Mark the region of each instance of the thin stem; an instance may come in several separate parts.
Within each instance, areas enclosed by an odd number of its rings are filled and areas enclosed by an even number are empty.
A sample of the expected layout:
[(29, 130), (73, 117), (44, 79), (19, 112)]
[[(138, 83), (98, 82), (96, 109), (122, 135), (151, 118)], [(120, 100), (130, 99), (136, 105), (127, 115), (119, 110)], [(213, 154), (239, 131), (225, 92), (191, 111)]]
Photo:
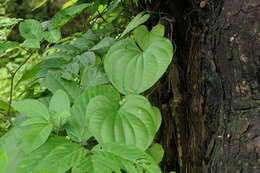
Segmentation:
[(11, 111), (11, 106), (13, 99), (13, 90), (14, 80), (15, 76), (17, 73), (21, 68), (24, 64), (26, 64), (27, 61), (32, 57), (32, 53), (30, 53), (30, 55), (26, 58), (24, 62), (20, 64), (18, 68), (13, 72), (9, 73), (11, 74), (11, 82), (10, 91), (9, 98), (8, 109), (7, 116), (9, 119), (9, 120), (11, 119), (10, 115)]

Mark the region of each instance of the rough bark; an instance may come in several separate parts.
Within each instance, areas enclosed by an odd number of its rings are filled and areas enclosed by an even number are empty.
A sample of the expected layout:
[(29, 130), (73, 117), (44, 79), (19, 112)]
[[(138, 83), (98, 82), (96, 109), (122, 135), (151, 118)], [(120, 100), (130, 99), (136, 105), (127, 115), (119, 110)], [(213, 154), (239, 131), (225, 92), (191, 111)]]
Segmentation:
[[(168, 15), (165, 21), (168, 31), (168, 36), (176, 42), (178, 49), (175, 59), (167, 73), (151, 92), (150, 99), (161, 108), (163, 116), (163, 125), (157, 138), (165, 148), (166, 154), (162, 166), (165, 173), (175, 170), (181, 173), (254, 173), (259, 172), (260, 138), (260, 47), (260, 7), (259, 0), (206, 0), (198, 2), (190, 0), (176, 1), (159, 1), (152, 10), (161, 9)], [(175, 23), (168, 19), (174, 17)]]

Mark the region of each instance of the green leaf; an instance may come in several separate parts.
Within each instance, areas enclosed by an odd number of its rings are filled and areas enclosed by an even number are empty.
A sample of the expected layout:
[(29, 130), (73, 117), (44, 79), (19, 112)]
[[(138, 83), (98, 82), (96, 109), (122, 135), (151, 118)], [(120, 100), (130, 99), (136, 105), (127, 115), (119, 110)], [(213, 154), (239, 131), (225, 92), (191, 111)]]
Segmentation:
[(90, 49), (90, 50), (94, 52), (101, 57), (103, 57), (107, 52), (110, 47), (116, 42), (114, 38), (109, 37), (105, 37), (105, 38), (100, 41), (100, 42)]
[(24, 114), (29, 117), (33, 118), (36, 117), (40, 117), (45, 119), (48, 120), (50, 119), (49, 114), (49, 112), (45, 105), (40, 102), (36, 100), (30, 99), (26, 99), (17, 102), (13, 104), (12, 105), (14, 109), (18, 111), (22, 114)]
[(19, 146), (21, 146), (20, 143), (22, 142), (24, 133), (22, 132), (24, 131), (19, 129), (21, 128), (12, 128), (0, 138), (0, 149), (6, 152), (8, 158), (8, 162), (6, 166), (4, 167), (0, 167), (1, 168), (3, 169), (1, 173), (16, 173), (15, 170), (17, 166), (17, 163), (22, 156), (24, 155), (24, 150)]
[(75, 17), (75, 16), (81, 12), (86, 8), (92, 5), (90, 4), (92, 3), (84, 3), (82, 4), (68, 8), (58, 11), (51, 20), (50, 23), (49, 29), (59, 29), (68, 22)]
[(61, 33), (59, 29), (54, 29), (49, 31), (48, 31), (44, 33), (44, 36), (45, 40), (46, 40), (51, 43), (55, 43), (61, 39)]
[(8, 41), (4, 43), (0, 43), (0, 54), (4, 53), (6, 50), (16, 47), (19, 45), (18, 42), (17, 42)]
[(165, 31), (165, 29), (163, 25), (162, 24), (158, 24), (152, 28), (151, 33), (156, 34), (154, 35), (162, 36), (163, 38)]
[(81, 84), (84, 89), (86, 89), (95, 86), (108, 83), (109, 81), (105, 72), (102, 65), (98, 65), (94, 66), (87, 66), (85, 69), (81, 79)]
[(36, 39), (26, 39), (22, 44), (23, 47), (32, 48), (40, 48), (40, 40)]
[(49, 108), (52, 113), (52, 115), (53, 123), (56, 128), (60, 128), (61, 127), (65, 124), (67, 120), (70, 115), (70, 101), (68, 95), (62, 90), (57, 90), (52, 97), (49, 104)]
[(21, 82), (34, 78), (40, 70), (39, 64), (36, 64), (36, 65), (32, 67), (32, 68), (25, 71), (22, 76), (19, 80), (15, 85), (15, 89)]
[(2, 110), (7, 111), (9, 106), (9, 104), (7, 102), (0, 100), (0, 110)]
[(80, 90), (76, 83), (74, 81), (70, 81), (66, 80), (60, 78), (58, 73), (53, 72), (49, 72), (46, 77), (44, 82), (44, 86), (45, 86), (53, 93), (60, 89), (66, 92), (69, 96), (71, 100), (75, 100), (80, 94)]
[(46, 169), (52, 171), (56, 173), (63, 173), (70, 169), (72, 167), (77, 163), (79, 158), (85, 153), (83, 148), (81, 148), (81, 146), (77, 144), (71, 143), (63, 137), (52, 137), (44, 144), (39, 148), (31, 153), (25, 156), (21, 162), (20, 162), (16, 173), (30, 173), (31, 171), (35, 171), (39, 169)]
[(149, 146), (153, 140), (158, 126), (158, 122), (156, 122), (158, 114), (150, 104), (148, 100), (144, 97), (139, 95), (128, 95), (121, 101), (121, 105), (119, 108), (119, 103), (115, 107), (107, 97), (102, 96), (98, 96), (90, 100), (87, 109), (88, 126), (91, 133), (98, 141), (100, 143), (110, 142), (114, 142), (128, 144), (132, 144), (141, 149), (146, 150)]
[(30, 172), (33, 173), (56, 173), (56, 172), (46, 169), (37, 169), (37, 170)]
[(20, 129), (24, 132), (22, 141), (20, 145), (21, 148), (27, 153), (33, 151), (45, 143), (52, 131), (53, 127), (50, 123), (44, 122), (46, 123), (37, 123), (37, 125), (34, 121), (35, 124), (34, 124), (27, 126), (20, 127)]
[(164, 150), (160, 144), (156, 143), (157, 144), (154, 144), (146, 151), (156, 162), (158, 164), (162, 161), (164, 154)]
[(4, 171), (6, 168), (8, 161), (8, 157), (6, 152), (0, 149), (0, 173), (4, 173)]
[[(173, 47), (170, 41), (165, 38), (149, 32), (145, 26), (139, 26), (134, 32), (134, 37), (135, 41), (132, 39), (126, 39), (119, 41), (110, 48), (105, 58), (104, 63), (105, 70), (111, 83), (123, 94), (137, 94), (142, 92), (148, 89), (155, 83), (156, 83), (166, 70), (172, 59), (173, 55)], [(139, 45), (139, 47), (135, 44), (137, 43)]]
[(86, 52), (80, 55), (76, 56), (76, 58), (80, 66), (80, 69), (83, 69), (88, 66), (96, 64), (96, 55), (92, 52)]
[(93, 173), (112, 173), (110, 172), (121, 173), (123, 169), (125, 173), (162, 173), (159, 167), (150, 156), (143, 151), (133, 146), (122, 145), (114, 143), (106, 143), (102, 145), (97, 145), (91, 152), (92, 154), (85, 157), (81, 159), (77, 166), (72, 168), (72, 173), (86, 173), (84, 172)]
[(27, 19), (25, 20), (19, 24), (19, 30), (21, 35), (26, 39), (32, 40), (36, 40), (41, 41), (41, 40), (43, 37), (43, 29), (40, 22), (36, 20), (32, 19)]
[(64, 91), (59, 89), (59, 90), (56, 91), (52, 97), (50, 101), (49, 108), (51, 111), (59, 113), (62, 112), (66, 111), (70, 111), (70, 101), (68, 95)]
[(68, 8), (69, 7), (76, 3), (78, 0), (71, 0), (67, 1), (64, 5), (63, 3), (62, 9)]
[(130, 22), (127, 26), (126, 28), (120, 37), (122, 37), (128, 33), (132, 30), (136, 28), (138, 26), (144, 23), (150, 18), (150, 14), (148, 14), (145, 12), (141, 12), (135, 16)]
[(41, 0), (41, 1), (37, 3), (35, 7), (32, 9), (33, 11), (39, 8), (48, 2), (50, 0)]
[(86, 114), (87, 106), (90, 100), (95, 97), (101, 95), (106, 97), (109, 98), (111, 103), (115, 105), (117, 105), (120, 99), (120, 95), (119, 94), (112, 86), (108, 85), (99, 85), (101, 86), (97, 86), (90, 88), (83, 93), (75, 102), (72, 108), (71, 112), (72, 116), (70, 117), (68, 121), (68, 125), (66, 128), (66, 130), (68, 134), (74, 141), (79, 142), (86, 142), (91, 135), (88, 129), (86, 118)]

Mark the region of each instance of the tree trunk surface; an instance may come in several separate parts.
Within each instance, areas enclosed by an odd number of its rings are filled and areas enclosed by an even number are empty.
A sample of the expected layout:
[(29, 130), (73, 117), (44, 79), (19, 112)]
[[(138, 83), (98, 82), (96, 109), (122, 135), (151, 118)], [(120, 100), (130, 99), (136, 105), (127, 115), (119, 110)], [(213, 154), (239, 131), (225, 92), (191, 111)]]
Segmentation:
[(163, 121), (162, 126), (158, 136), (158, 140), (166, 150), (162, 166), (165, 173), (176, 171), (180, 173), (259, 173), (260, 137), (260, 44), (260, 0), (206, 0), (202, 1), (186, 0), (169, 0), (167, 1), (159, 1), (151, 7), (151, 11), (162, 10), (165, 16), (159, 19), (166, 25), (168, 37), (174, 40), (177, 46), (176, 56), (166, 74), (148, 94), (151, 100), (162, 109)]

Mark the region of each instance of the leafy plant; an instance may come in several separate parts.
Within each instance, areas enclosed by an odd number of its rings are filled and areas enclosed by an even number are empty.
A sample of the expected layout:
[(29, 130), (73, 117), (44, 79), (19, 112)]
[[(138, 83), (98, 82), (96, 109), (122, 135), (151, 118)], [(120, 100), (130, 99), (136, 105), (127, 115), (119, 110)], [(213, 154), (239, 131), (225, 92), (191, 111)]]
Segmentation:
[[(166, 70), (172, 59), (175, 50), (169, 40), (164, 37), (164, 26), (159, 24), (153, 27), (150, 32), (143, 24), (151, 16), (143, 12), (137, 15), (127, 26), (120, 39), (118, 34), (109, 34), (112, 28), (104, 27), (76, 36), (71, 39), (61, 39), (60, 29), (63, 25), (71, 20), (74, 16), (95, 3), (88, 3), (72, 7), (68, 4), (50, 20), (46, 28), (45, 24), (33, 19), (24, 20), (19, 26), (20, 34), (26, 40), (20, 45), (28, 49), (41, 48), (41, 44), (44, 40), (54, 44), (46, 49), (41, 62), (24, 74), (18, 83), (29, 78), (42, 78), (41, 85), (45, 89), (44, 94), (38, 97), (28, 98), (16, 102), (11, 105), (19, 114), (16, 119), (12, 122), (13, 126), (7, 133), (0, 138), (0, 173), (84, 173), (118, 173), (122, 172), (133, 173), (160, 173), (161, 171), (158, 165), (163, 156), (163, 148), (158, 144), (154, 144), (153, 141), (161, 123), (161, 114), (158, 108), (152, 105), (149, 100), (140, 94), (156, 83)], [(126, 34), (133, 30), (133, 34), (126, 38)]]

